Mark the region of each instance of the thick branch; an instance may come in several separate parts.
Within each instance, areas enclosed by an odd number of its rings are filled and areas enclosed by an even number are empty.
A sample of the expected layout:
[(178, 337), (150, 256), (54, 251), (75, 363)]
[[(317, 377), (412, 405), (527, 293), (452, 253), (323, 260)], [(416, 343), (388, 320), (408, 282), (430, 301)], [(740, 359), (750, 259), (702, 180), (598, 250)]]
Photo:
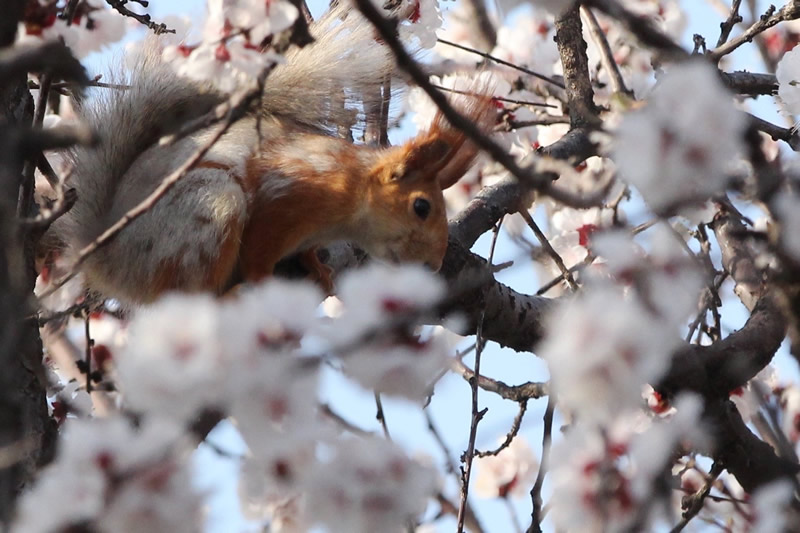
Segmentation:
[(576, 4), (556, 19), (555, 25), (556, 31), (556, 40), (563, 68), (565, 85), (568, 98), (569, 112), (572, 128), (594, 125), (598, 125), (597, 110), (593, 100), (593, 92), (589, 75), (587, 45), (583, 38), (581, 19), (578, 5)]
[[(10, 522), (17, 494), (33, 479), (37, 469), (52, 458), (55, 448), (55, 425), (48, 415), (41, 342), (36, 321), (28, 318), (34, 313), (29, 304), (36, 274), (33, 265), (34, 234), (30, 232), (20, 233), (14, 219), (24, 161), (14, 135), (7, 134), (29, 126), (33, 120), (33, 101), (26, 85), (26, 70), (31, 64), (17, 56), (15, 65), (0, 77), (0, 121), (6, 124), (0, 139), (0, 296), (0, 420), (0, 448), (21, 450), (20, 460), (0, 467), (0, 521), (7, 526)], [(0, 48), (9, 46), (14, 42), (17, 25), (25, 6), (25, 0), (5, 1), (0, 26)]]
[(474, 332), (482, 313), (485, 313), (482, 332), (485, 339), (494, 341), (501, 345), (519, 351), (532, 351), (545, 335), (545, 318), (556, 305), (556, 301), (548, 298), (521, 294), (495, 280), (485, 260), (471, 252), (451, 237), (441, 273), (449, 285), (448, 294), (454, 295), (444, 304), (442, 311), (446, 313), (458, 312), (467, 322), (466, 331)]
[(742, 238), (744, 227), (734, 215), (723, 215), (715, 220), (713, 226), (722, 254), (723, 266), (736, 283), (734, 290), (746, 307), (751, 310), (751, 316), (741, 329), (708, 346), (687, 345), (674, 355), (670, 370), (656, 388), (671, 394), (683, 390), (691, 390), (708, 397), (727, 397), (732, 390), (744, 385), (769, 363), (786, 335), (787, 325), (778, 297), (764, 282), (761, 271), (756, 266), (754, 254)]
[(772, 95), (776, 94), (778, 89), (778, 83), (775, 75), (771, 74), (753, 73), (742, 71), (737, 71), (730, 73), (722, 72), (720, 75), (723, 82), (730, 90), (738, 94), (747, 96)]
[(729, 399), (718, 399), (706, 404), (703, 421), (714, 441), (714, 458), (731, 473), (748, 493), (752, 493), (762, 486), (781, 478), (791, 478), (797, 474), (800, 469), (797, 464), (778, 457), (770, 446), (755, 435), (747, 428), (734, 404)]

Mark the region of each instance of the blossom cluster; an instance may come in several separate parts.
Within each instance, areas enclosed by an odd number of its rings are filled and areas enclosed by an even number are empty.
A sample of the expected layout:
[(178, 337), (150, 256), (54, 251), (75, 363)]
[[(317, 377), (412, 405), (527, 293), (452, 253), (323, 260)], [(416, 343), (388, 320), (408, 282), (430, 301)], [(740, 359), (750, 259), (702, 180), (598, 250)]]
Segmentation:
[[(98, 420), (67, 418), (60, 456), (23, 500), (16, 530), (23, 532), (50, 531), (54, 524), (114, 524), (108, 530), (126, 531), (136, 516), (147, 514), (154, 530), (193, 531), (192, 522), (172, 527), (177, 515), (185, 512), (199, 520), (200, 496), (185, 490), (187, 429), (203, 413), (222, 413), (233, 418), (249, 450), (242, 464), (242, 496), (251, 506), (255, 500), (279, 514), (270, 519), (295, 523), (325, 523), (330, 531), (372, 531), (404, 527), (425, 509), (427, 500), (436, 488), (432, 470), (409, 459), (401, 449), (379, 438), (342, 438), (334, 425), (319, 424), (318, 396), (320, 367), (335, 356), (346, 372), (366, 388), (423, 402), (433, 377), (443, 371), (450, 347), (436, 337), (418, 338), (413, 326), (414, 318), (425, 315), (444, 293), (439, 281), (421, 268), (372, 266), (342, 279), (337, 311), (329, 316), (318, 309), (323, 295), (307, 282), (270, 281), (222, 302), (205, 295), (168, 296), (149, 308), (141, 310), (127, 328), (128, 343), (114, 356), (114, 380), (122, 395), (122, 405), (135, 419), (118, 415)], [(36, 506), (60, 494), (60, 503), (46, 518), (36, 511)], [(81, 468), (81, 486), (68, 488)]]
[(70, 21), (64, 19), (66, 4), (43, 0), (28, 0), (22, 22), (20, 22), (17, 34), (18, 43), (22, 44), (61, 39), (72, 51), (77, 58), (82, 58), (93, 52), (100, 51), (109, 45), (122, 39), (127, 30), (126, 19), (117, 12), (111, 9), (104, 0), (80, 0)]
[(719, 80), (715, 69), (699, 61), (675, 66), (660, 80), (646, 108), (626, 115), (618, 129), (614, 157), (624, 179), (637, 188), (651, 208), (658, 213), (669, 213), (678, 208), (696, 205), (717, 194), (721, 194), (727, 185), (731, 164), (740, 154), (746, 122), (744, 114), (737, 111), (730, 96)]

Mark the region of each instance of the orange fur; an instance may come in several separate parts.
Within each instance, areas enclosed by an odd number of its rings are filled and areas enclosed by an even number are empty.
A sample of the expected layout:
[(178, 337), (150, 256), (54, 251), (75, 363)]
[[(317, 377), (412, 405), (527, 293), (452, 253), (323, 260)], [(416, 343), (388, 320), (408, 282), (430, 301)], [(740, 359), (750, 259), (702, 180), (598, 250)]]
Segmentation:
[[(334, 240), (351, 240), (371, 254), (392, 262), (420, 262), (435, 270), (440, 268), (446, 250), (448, 233), (442, 189), (454, 184), (473, 163), (478, 151), (462, 132), (450, 126), (438, 112), (429, 129), (401, 146), (381, 149), (355, 145), (343, 140), (310, 133), (290, 133), (282, 140), (270, 139), (247, 163), (244, 177), (236, 176), (228, 165), (211, 161), (202, 161), (197, 168), (225, 170), (241, 186), (248, 198), (248, 218), (244, 223), (229, 227), (219, 243), (218, 254), (203, 261), (209, 268), (203, 275), (204, 288), (221, 294), (228, 286), (231, 275), (237, 268), (245, 281), (257, 281), (271, 275), (278, 261), (297, 251), (313, 276), (329, 291), (333, 288), (330, 272), (315, 256), (316, 247)], [(163, 262), (154, 281), (153, 294), (183, 288), (185, 278), (180, 256)], [(478, 95), (460, 108), (483, 131), (489, 132), (494, 124), (494, 106), (490, 97)], [(427, 202), (428, 215), (422, 218), (415, 208), (417, 200)]]
[[(385, 260), (424, 263), (434, 270), (440, 269), (447, 246), (447, 223), (442, 189), (451, 186), (469, 169), (479, 151), (461, 131), (450, 126), (438, 112), (430, 128), (402, 146), (384, 149), (356, 146), (339, 139), (309, 134), (299, 134), (264, 146), (259, 154), (248, 162), (244, 188), (251, 195), (250, 216), (243, 230), (240, 263), (244, 280), (259, 280), (270, 275), (279, 260), (295, 252), (312, 250), (318, 245), (339, 239), (354, 241), (369, 253)], [(484, 93), (478, 93), (459, 109), (484, 132), (491, 132), (496, 114), (493, 100)], [(258, 191), (269, 179), (286, 183), (286, 191), (272, 196)], [(419, 198), (429, 205), (428, 217), (422, 219), (415, 211), (414, 204)], [(330, 160), (336, 163), (329, 168), (315, 168), (315, 158), (323, 165)], [(308, 156), (301, 159), (296, 154), (304, 150)]]

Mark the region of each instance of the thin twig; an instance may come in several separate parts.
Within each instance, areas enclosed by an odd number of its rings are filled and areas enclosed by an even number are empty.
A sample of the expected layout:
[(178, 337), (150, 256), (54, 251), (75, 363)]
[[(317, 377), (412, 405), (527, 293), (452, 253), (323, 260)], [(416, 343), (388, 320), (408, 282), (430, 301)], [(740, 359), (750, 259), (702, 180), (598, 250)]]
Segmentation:
[(519, 432), (521, 424), (527, 409), (527, 398), (519, 403), (519, 410), (512, 423), (512, 425), (504, 440), (496, 449), (484, 451), (476, 451), (475, 455), (478, 457), (495, 456), (508, 447)]
[[(445, 458), (445, 463), (448, 473), (456, 477), (459, 484), (461, 481), (457, 467), (450, 450), (437, 427), (428, 409), (423, 410), (428, 428), (441, 450)], [(465, 524), (468, 529), (475, 533), (483, 533), (484, 529), (478, 520), (476, 515), (469, 501), (466, 502), (466, 513)], [(448, 511), (456, 517), (458, 514), (458, 509), (450, 501), (445, 499), (446, 503), (441, 500), (445, 496), (441, 494), (440, 504), (448, 505)]]
[(327, 402), (319, 405), (320, 411), (327, 417), (334, 421), (342, 428), (355, 435), (362, 437), (373, 437), (375, 433), (356, 426), (334, 411)]
[(601, 63), (609, 77), (613, 92), (631, 95), (633, 93), (626, 86), (618, 65), (615, 60), (607, 38), (591, 9), (585, 6), (581, 6), (580, 11), (582, 17), (587, 25), (591, 37), (600, 52), (600, 57)]
[(90, 321), (91, 313), (87, 310), (84, 316), (84, 322), (85, 326), (84, 330), (85, 336), (85, 350), (84, 369), (86, 378), (85, 383), (86, 392), (91, 394), (92, 390), (91, 376), (92, 372), (91, 364), (92, 356), (92, 349), (94, 341), (91, 337), (90, 328)]
[(150, 29), (157, 35), (165, 33), (170, 33), (174, 34), (177, 32), (173, 29), (169, 29), (164, 23), (157, 23), (152, 20), (150, 14), (139, 14), (129, 10), (126, 6), (128, 0), (106, 0), (106, 2), (114, 9), (122, 15), (136, 20)]
[[(560, 106), (558, 106), (541, 102), (535, 102), (495, 96), (491, 98), (496, 101), (521, 105), (534, 107), (557, 108)], [(440, 90), (451, 93), (472, 96), (478, 96), (477, 92), (471, 91), (459, 90), (432, 83), (432, 86)]]
[(36, 165), (37, 167), (46, 179), (51, 187), (55, 189), (61, 184), (65, 182), (65, 180), (61, 180), (43, 153), (41, 153), (36, 160)]
[[(457, 533), (463, 533), (468, 498), (469, 486), (475, 454), (475, 443), (477, 435), (477, 426), (487, 411), (487, 409), (479, 409), (479, 388), (477, 378), (470, 381), (472, 397), (471, 408), (472, 412), (468, 445), (462, 460), (465, 464), (462, 474), (462, 484), (457, 526)], [(476, 376), (480, 374), (481, 355), (485, 344), (482, 334), (485, 311), (482, 311), (477, 325), (476, 332), (475, 372)], [(497, 240), (503, 221), (502, 217), (495, 227), (493, 238), (490, 248), (487, 262), (491, 265), (493, 261)]]
[(549, 458), (549, 451), (552, 439), (552, 431), (553, 417), (555, 405), (555, 396), (551, 393), (548, 398), (548, 402), (543, 419), (542, 455), (538, 472), (534, 485), (531, 490), (532, 509), (531, 524), (526, 533), (541, 533), (542, 507), (542, 498), (541, 493), (548, 466)]
[[(21, 219), (27, 218), (34, 203), (33, 199), (35, 190), (35, 175), (36, 163), (42, 154), (37, 154), (26, 161), (22, 183), (20, 184), (17, 208), (17, 216)], [(37, 101), (32, 125), (33, 129), (41, 129), (47, 107), (47, 103), (52, 82), (52, 74), (48, 71), (41, 76), (41, 86)]]
[(391, 435), (389, 431), (382, 403), (381, 397), (379, 392), (374, 391), (374, 397), (376, 408), (376, 418), (381, 425), (384, 435), (386, 439), (391, 441), (392, 439)]
[[(549, 393), (549, 387), (548, 383), (536, 382), (526, 382), (519, 385), (509, 385), (499, 380), (480, 375), (477, 376), (478, 386), (484, 390), (498, 394), (500, 397), (517, 402), (521, 402), (526, 400), (541, 398)], [(459, 374), (465, 379), (471, 382), (476, 376), (475, 372), (458, 360), (454, 359), (451, 363), (452, 370)]]
[[(563, 273), (544, 284), (536, 291), (536, 295), (542, 295), (566, 279), (564, 273)], [(593, 254), (588, 254), (584, 260), (579, 263), (577, 263), (568, 269), (569, 274), (573, 274), (591, 264), (596, 258)]]
[(553, 248), (545, 234), (540, 229), (526, 209), (520, 209), (519, 213), (534, 233), (542, 246), (547, 252), (556, 264), (570, 288), (575, 292), (579, 288), (571, 272), (566, 266), (563, 260), (556, 250)]
[(766, 12), (752, 25), (740, 35), (726, 42), (707, 53), (706, 56), (709, 60), (715, 63), (719, 61), (723, 56), (729, 54), (745, 43), (750, 42), (758, 35), (781, 22), (790, 20), (794, 20), (800, 17), (800, 7), (793, 2), (789, 3), (776, 12), (775, 5), (770, 5)]
[(527, 127), (560, 124), (570, 124), (570, 118), (565, 115), (556, 115), (544, 114), (538, 118), (530, 120), (518, 121), (511, 119), (497, 126), (496, 131), (510, 131), (522, 129)]
[[(92, 87), (119, 90), (126, 90), (130, 89), (130, 85), (99, 82), (101, 75), (98, 75), (84, 85), (87, 87)], [(51, 84), (51, 89), (59, 90), (72, 88), (75, 84), (68, 82), (56, 82)], [(28, 80), (28, 89), (39, 89), (40, 85), (34, 80)]]
[(728, 17), (725, 21), (720, 24), (721, 32), (715, 48), (718, 48), (724, 44), (728, 39), (732, 30), (738, 23), (742, 22), (743, 19), (739, 12), (741, 0), (733, 0)]
[(73, 317), (77, 318), (84, 311), (88, 312), (90, 308), (90, 303), (84, 299), (83, 301), (73, 304), (68, 308), (45, 315), (41, 314), (38, 315), (38, 323), (41, 328), (49, 322), (64, 319), (62, 318)]
[(710, 491), (716, 479), (721, 473), (723, 469), (722, 465), (716, 462), (712, 466), (711, 470), (702, 488), (693, 495), (684, 497), (682, 504), (686, 509), (683, 514), (681, 520), (676, 526), (671, 529), (670, 533), (678, 533), (684, 529), (688, 524), (703, 508), (704, 502)]
[(783, 128), (753, 115), (746, 113), (755, 128), (770, 136), (774, 141), (781, 140), (785, 142), (795, 151), (800, 151), (800, 136), (796, 128)]
[(561, 89), (565, 89), (563, 82), (556, 80), (547, 76), (526, 68), (504, 60), (488, 53), (477, 50), (457, 43), (440, 38), (438, 37), (437, 42), (477, 55), (501, 65), (514, 69), (556, 86)]
[(64, 189), (63, 185), (59, 183), (56, 188), (56, 198), (51, 207), (47, 208), (41, 208), (39, 213), (36, 217), (30, 218), (24, 218), (19, 221), (20, 225), (33, 229), (46, 229), (57, 219), (70, 210), (77, 200), (77, 194), (74, 188)]

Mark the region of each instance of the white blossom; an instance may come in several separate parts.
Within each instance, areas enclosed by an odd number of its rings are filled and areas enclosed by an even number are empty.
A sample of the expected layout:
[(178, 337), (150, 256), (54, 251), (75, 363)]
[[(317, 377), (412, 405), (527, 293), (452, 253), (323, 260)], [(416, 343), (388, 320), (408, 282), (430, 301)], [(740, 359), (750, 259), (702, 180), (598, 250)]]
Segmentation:
[[(108, 530), (121, 531), (130, 530), (131, 521), (141, 523), (142, 511), (148, 516), (156, 530), (190, 531), (189, 527), (197, 513), (196, 497), (186, 486), (184, 465), (175, 458), (182, 454), (182, 428), (160, 419), (149, 419), (136, 431), (128, 421), (120, 417), (100, 420), (68, 420), (55, 461), (43, 471), (38, 482), (22, 496), (14, 531), (22, 533), (49, 533), (62, 527), (94, 520), (116, 525)], [(176, 521), (182, 520), (184, 525), (177, 529)]]
[(744, 116), (734, 106), (730, 95), (720, 82), (716, 70), (704, 62), (692, 61), (672, 67), (655, 89), (649, 103), (644, 109), (629, 113), (620, 124), (613, 156), (623, 178), (637, 188), (651, 208), (658, 212), (669, 210), (684, 204), (698, 204), (715, 194), (722, 193), (727, 183), (726, 171), (739, 152), (746, 123)]
[(385, 327), (400, 318), (407, 317), (409, 313), (420, 312), (429, 312), (431, 307), (437, 303), (444, 294), (443, 282), (432, 273), (417, 265), (392, 266), (380, 264), (372, 264), (363, 269), (347, 272), (342, 276), (339, 285), (338, 297), (344, 303), (344, 312), (326, 332), (326, 336), (336, 344), (348, 344), (382, 326)]
[(610, 437), (604, 439), (599, 432), (579, 424), (571, 428), (563, 440), (553, 447), (551, 454), (550, 480), (552, 484), (551, 517), (557, 530), (595, 532), (612, 530), (621, 531), (630, 525), (635, 509), (630, 487), (629, 472), (621, 459), (627, 451), (628, 440), (616, 440)]
[(45, 21), (43, 25), (33, 26), (20, 23), (17, 38), (18, 43), (35, 43), (43, 41), (62, 40), (71, 50), (75, 57), (81, 59), (93, 52), (100, 51), (109, 45), (122, 39), (126, 31), (126, 19), (116, 11), (111, 9), (104, 2), (90, 1), (86, 13), (77, 15), (70, 24), (54, 15)]
[(791, 50), (783, 55), (777, 66), (776, 75), (778, 82), (778, 96), (786, 107), (788, 112), (794, 115), (800, 114), (800, 46), (796, 46)]
[(644, 501), (651, 496), (655, 480), (662, 472), (665, 466), (670, 463), (672, 455), (682, 443), (700, 450), (709, 444), (703, 431), (700, 418), (703, 407), (703, 400), (696, 395), (684, 394), (672, 401), (675, 409), (672, 415), (653, 424), (647, 430), (633, 438), (630, 450), (630, 456), (636, 467), (631, 477), (631, 492), (637, 500)]
[(667, 367), (671, 351), (678, 341), (676, 333), (635, 298), (624, 298), (620, 291), (610, 287), (599, 286), (587, 291), (583, 297), (565, 305), (554, 314), (547, 337), (539, 351), (539, 355), (549, 362), (554, 385), (559, 394), (559, 402), (567, 408), (594, 419), (607, 420), (621, 410), (638, 404), (641, 400), (641, 390), (643, 385), (660, 377)]
[(687, 18), (686, 13), (680, 2), (673, 0), (622, 0), (622, 4), (633, 12), (642, 17), (646, 17), (655, 22), (658, 27), (674, 39), (679, 40), (682, 36), (687, 26)]
[(238, 422), (242, 433), (251, 448), (265, 445), (277, 437), (277, 430), (294, 431), (308, 425), (314, 416), (317, 402), (318, 365), (313, 363), (304, 364), (300, 358), (287, 354), (279, 354), (262, 351), (252, 360), (240, 361), (233, 365), (230, 373), (226, 394), (230, 407), (230, 413)]
[(794, 487), (789, 479), (782, 479), (761, 487), (755, 492), (751, 501), (752, 510), (755, 516), (755, 521), (751, 530), (761, 533), (780, 533), (786, 531), (791, 524), (790, 510), (794, 492)]
[[(552, 19), (540, 10), (535, 10), (530, 14), (521, 14), (513, 20), (511, 24), (500, 27), (497, 33), (497, 42), (491, 54), (514, 64), (523, 66), (544, 75), (552, 75), (556, 63), (560, 64), (557, 47), (553, 39), (555, 33)], [(515, 79), (519, 76), (518, 72), (511, 70), (504, 70), (510, 81)], [(532, 84), (542, 84), (539, 80), (530, 79)]]
[(333, 458), (325, 465), (314, 470), (308, 482), (306, 496), (308, 509), (313, 509), (313, 519), (323, 523), (331, 533), (342, 533), (397, 530), (402, 528), (424, 510), (428, 499), (436, 489), (436, 480), (433, 472), (411, 460), (395, 445), (382, 439), (349, 439), (337, 443)]
[(216, 302), (209, 296), (173, 296), (166, 297), (148, 309), (142, 311), (130, 325), (130, 343), (117, 359), (117, 367), (121, 388), (130, 407), (147, 412), (159, 412), (187, 422), (198, 415), (203, 408), (216, 406), (220, 402), (229, 365), (220, 337), (220, 315)]
[[(475, 458), (475, 465), (477, 476), (475, 483), (475, 492), (479, 497), (486, 498), (506, 497), (510, 495), (516, 498), (522, 498), (529, 494), (531, 486), (538, 472), (538, 463), (526, 439), (520, 436), (516, 436), (507, 447), (502, 450), (499, 454)], [(506, 439), (502, 437), (501, 442)]]
[(366, 388), (378, 392), (403, 397), (416, 402), (422, 402), (430, 392), (431, 381), (446, 368), (447, 354), (452, 350), (444, 335), (435, 335), (426, 339), (413, 337), (392, 340), (389, 334), (386, 341), (375, 341), (367, 343), (344, 356), (345, 372)]
[(774, 202), (774, 206), (776, 213), (779, 217), (781, 230), (780, 235), (780, 244), (786, 253), (796, 261), (800, 261), (800, 195), (791, 193), (783, 193), (778, 195)]
[(792, 443), (796, 443), (800, 442), (800, 387), (793, 385), (786, 388), (781, 395), (781, 404), (783, 412), (782, 423), (782, 429)]

